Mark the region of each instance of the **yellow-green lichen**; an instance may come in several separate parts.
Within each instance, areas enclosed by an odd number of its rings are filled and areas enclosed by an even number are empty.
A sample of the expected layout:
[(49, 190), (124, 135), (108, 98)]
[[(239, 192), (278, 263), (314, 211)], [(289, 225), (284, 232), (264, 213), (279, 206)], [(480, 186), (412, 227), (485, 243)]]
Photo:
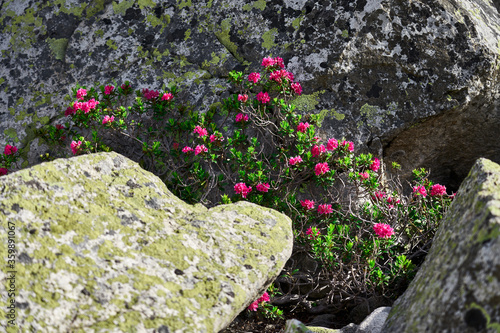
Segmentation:
[(299, 96), (291, 101), (291, 104), (294, 104), (301, 113), (308, 113), (311, 111), (315, 110), (316, 107), (319, 102), (320, 95), (324, 94), (326, 90), (322, 90), (309, 95), (304, 94)]
[(177, 5), (179, 10), (183, 9), (185, 7), (192, 7), (192, 3), (191, 0), (178, 0), (178, 5)]
[(319, 116), (318, 121), (318, 126), (321, 127), (323, 122), (326, 117), (334, 118), (338, 120), (339, 121), (343, 120), (345, 117), (345, 115), (337, 112), (335, 109), (327, 110), (328, 109), (324, 109), (320, 111), (318, 115)]
[(112, 5), (114, 13), (116, 14), (125, 15), (127, 9), (133, 6), (135, 0), (124, 0), (121, 2), (113, 1)]
[(117, 50), (118, 48), (114, 40), (109, 39), (106, 41), (106, 45), (110, 48), (114, 50)]
[(304, 14), (301, 14), (299, 17), (295, 18), (292, 22), (292, 27), (296, 30), (298, 30), (300, 27), (301, 23), (304, 18)]
[(63, 38), (59, 39), (48, 38), (47, 41), (52, 52), (52, 53), (57, 60), (63, 60), (65, 55), (68, 44), (68, 40), (67, 38)]
[(231, 29), (231, 20), (229, 17), (221, 22), (220, 29), (213, 32), (221, 44), (224, 45), (227, 50), (240, 62), (244, 62), (244, 58), (240, 55), (237, 52), (237, 46), (230, 40), (230, 36), (229, 33)]
[(278, 33), (277, 27), (272, 29), (266, 32), (262, 35), (262, 41), (263, 39), (262, 47), (263, 47), (268, 50), (269, 50), (277, 45), (275, 42), (275, 38)]

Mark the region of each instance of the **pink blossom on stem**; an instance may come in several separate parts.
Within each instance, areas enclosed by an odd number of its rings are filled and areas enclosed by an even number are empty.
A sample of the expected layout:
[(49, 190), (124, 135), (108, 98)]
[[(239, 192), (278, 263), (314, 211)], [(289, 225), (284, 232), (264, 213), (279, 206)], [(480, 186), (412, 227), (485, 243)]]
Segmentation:
[(317, 136), (313, 137), (313, 140), (312, 141), (316, 143), (320, 141), (320, 138)]
[(314, 145), (311, 150), (313, 158), (314, 157), (320, 156), (322, 153), (326, 152), (326, 149), (323, 144), (319, 145)]
[(82, 141), (77, 141), (79, 142), (73, 141), (72, 141), (70, 145), (73, 155), (76, 155), (79, 151), (82, 144)]
[(161, 100), (165, 101), (169, 101), (173, 98), (173, 94), (171, 93), (164, 93), (162, 96)]
[(313, 228), (311, 227), (309, 227), (305, 234), (309, 236), (309, 239), (314, 239), (318, 236), (320, 235), (320, 231), (315, 227)]
[(251, 192), (252, 188), (253, 187), (247, 187), (245, 183), (241, 182), (239, 183), (237, 183), (234, 187), (234, 191), (238, 194), (239, 194), (244, 198)]
[(324, 174), (330, 170), (328, 165), (325, 161), (325, 163), (320, 163), (316, 164), (315, 169), (315, 173), (317, 176), (320, 175)]
[(328, 151), (332, 151), (336, 149), (338, 146), (338, 141), (336, 139), (332, 138), (327, 141), (327, 149)]
[(57, 124), (56, 127), (56, 129), (64, 129), (65, 128), (64, 125), (60, 124)]
[(315, 202), (311, 200), (301, 200), (301, 203), (302, 207), (307, 208), (305, 209), (310, 210), (314, 208), (315, 204)]
[(264, 104), (268, 103), (270, 101), (270, 97), (268, 93), (266, 92), (259, 92), (256, 97), (258, 101), (259, 101)]
[(78, 89), (78, 90), (76, 94), (76, 98), (79, 100), (83, 100), (85, 98), (83, 97), (87, 95), (87, 90), (82, 88)]
[(425, 198), (427, 195), (427, 193), (425, 187), (421, 185), (422, 186), (417, 186), (413, 187), (413, 192), (415, 196), (421, 195)]
[(188, 146), (185, 146), (182, 150), (183, 153), (187, 153), (195, 151), (194, 150), (194, 149)]
[(106, 85), (108, 86), (105, 86), (104, 90), (104, 94), (107, 95), (113, 94), (112, 93), (115, 87), (111, 85)]
[(102, 123), (103, 125), (109, 123), (113, 122), (114, 120), (114, 116), (112, 115), (111, 117), (107, 115), (106, 115), (103, 120)]
[(234, 121), (239, 122), (247, 122), (249, 120), (249, 116), (242, 113), (240, 113), (236, 115), (236, 120)]
[(247, 102), (248, 99), (248, 95), (246, 94), (239, 94), (238, 97), (238, 101), (243, 102), (243, 103)]
[(201, 153), (208, 152), (208, 148), (204, 145), (197, 145), (195, 148), (195, 155), (197, 155)]
[(369, 173), (367, 172), (362, 172), (364, 173), (359, 173), (360, 178), (364, 180), (368, 179), (369, 177)]
[(446, 188), (444, 185), (436, 184), (431, 187), (431, 191), (430, 195), (433, 196), (441, 196), (446, 194)]
[(0, 176), (6, 175), (8, 173), (8, 169), (4, 168), (0, 168)]
[(392, 227), (387, 224), (382, 223), (378, 223), (374, 225), (373, 228), (375, 232), (379, 238), (390, 238), (394, 233), (394, 231)]
[(15, 154), (18, 150), (19, 149), (15, 146), (12, 146), (8, 144), (7, 144), (4, 149), (4, 155), (8, 155)]
[(177, 150), (179, 147), (179, 143), (175, 142), (172, 144), (172, 148), (175, 150)]
[(299, 156), (295, 156), (297, 157), (292, 157), (289, 159), (289, 163), (290, 165), (294, 165), (303, 161), (301, 157)]
[(260, 79), (260, 73), (255, 72), (248, 74), (248, 81), (250, 82), (257, 83)]
[(258, 303), (267, 302), (271, 301), (270, 300), (269, 294), (266, 292), (258, 299)]
[(348, 150), (351, 152), (355, 151), (354, 150), (354, 146), (353, 142), (349, 141), (344, 141), (346, 140), (342, 141), (341, 145), (345, 147), (346, 146), (348, 146)]
[(257, 190), (261, 192), (268, 192), (268, 191), (270, 188), (270, 184), (268, 183), (259, 183), (256, 187)]
[(382, 191), (375, 191), (374, 196), (371, 198), (376, 199), (380, 200), (386, 196), (386, 193)]
[(255, 301), (248, 306), (248, 310), (253, 311), (257, 311), (259, 305), (258, 301)]
[(193, 132), (198, 134), (200, 136), (198, 137), (203, 137), (208, 135), (208, 131), (204, 128), (200, 127), (202, 126), (197, 125), (193, 131)]
[(377, 172), (380, 167), (380, 160), (378, 158), (374, 158), (370, 167), (370, 169), (376, 172)]
[(266, 68), (272, 66), (275, 64), (275, 60), (274, 59), (270, 57), (266, 57), (265, 59), (264, 57), (261, 65)]
[(306, 122), (307, 123), (300, 122), (302, 123), (299, 123), (297, 127), (297, 131), (304, 133), (310, 126), (310, 124)]
[(302, 91), (302, 87), (301, 87), (300, 83), (293, 83), (292, 82), (291, 87), (294, 91), (296, 93), (294, 94), (301, 95)]
[(323, 214), (329, 214), (333, 212), (332, 206), (329, 204), (320, 204), (318, 207), (318, 212), (320, 215)]
[(141, 90), (144, 97), (145, 98), (148, 100), (150, 100), (159, 97), (159, 91), (151, 90), (145, 88)]
[(280, 57), (275, 57), (274, 60), (274, 64), (278, 65), (282, 70), (285, 67), (283, 59)]

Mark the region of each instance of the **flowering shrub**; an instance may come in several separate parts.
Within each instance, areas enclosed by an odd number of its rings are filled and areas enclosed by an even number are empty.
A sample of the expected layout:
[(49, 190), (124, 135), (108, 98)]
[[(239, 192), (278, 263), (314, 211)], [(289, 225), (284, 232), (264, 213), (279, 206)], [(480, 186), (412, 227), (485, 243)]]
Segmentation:
[[(316, 130), (320, 117), (313, 114), (302, 115), (294, 111), (293, 99), (302, 93), (302, 87), (291, 72), (286, 71), (283, 59), (267, 57), (262, 60), (263, 73), (252, 72), (245, 78), (242, 72), (230, 72), (228, 80), (232, 85), (229, 97), (223, 100), (220, 109), (211, 109), (203, 114), (195, 111), (178, 100), (175, 85), (164, 91), (144, 89), (136, 91), (134, 98), (130, 84), (102, 86), (98, 88), (75, 87), (72, 94), (73, 102), (64, 113), (74, 123), (61, 128), (49, 127), (40, 132), (50, 144), (63, 144), (66, 137), (73, 137), (70, 146), (73, 155), (110, 150), (114, 141), (106, 138), (119, 138), (141, 152), (138, 163), (160, 177), (173, 193), (189, 203), (200, 202), (208, 206), (246, 200), (278, 210), (288, 215), (294, 221), (295, 249), (309, 252), (320, 264), (322, 275), (330, 282), (331, 295), (345, 295), (347, 289), (352, 297), (369, 297), (373, 295), (398, 296), (415, 272), (414, 260), (427, 251), (438, 224), (451, 200), (444, 186), (429, 181), (425, 170), (416, 170), (412, 196), (405, 196), (402, 186), (396, 181), (388, 180), (382, 182), (382, 161), (369, 154), (354, 154), (354, 142), (343, 139), (317, 137)], [(342, 308), (343, 296), (336, 300)], [(258, 309), (254, 302), (249, 309)]]
[(4, 151), (3, 154), (0, 154), (0, 176), (2, 176), (8, 174), (9, 170), (13, 164), (16, 165), (16, 163), (19, 157), (18, 148), (14, 146), (8, 144), (4, 147)]

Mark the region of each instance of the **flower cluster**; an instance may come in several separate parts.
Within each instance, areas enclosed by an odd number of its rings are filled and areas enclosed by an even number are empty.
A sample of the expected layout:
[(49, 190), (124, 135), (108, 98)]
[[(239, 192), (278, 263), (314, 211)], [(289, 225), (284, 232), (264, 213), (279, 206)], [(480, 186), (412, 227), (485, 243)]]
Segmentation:
[(308, 210), (310, 210), (314, 209), (315, 203), (314, 201), (310, 200), (302, 200), (301, 203), (302, 206)]
[(72, 141), (70, 146), (72, 151), (73, 155), (77, 155), (81, 149), (82, 141), (79, 140), (78, 142), (74, 141)]
[(113, 115), (111, 116), (107, 115), (103, 118), (102, 123), (104, 125), (110, 123), (112, 123), (115, 119)]
[(16, 146), (12, 146), (7, 144), (4, 149), (4, 155), (8, 155), (15, 154), (18, 150)]
[(79, 110), (81, 110), (86, 114), (90, 112), (92, 110), (100, 103), (93, 98), (91, 100), (84, 102), (75, 101), (72, 107), (68, 107), (65, 112), (65, 116), (68, 116), (74, 114)]
[(252, 303), (248, 306), (248, 310), (253, 311), (257, 311), (259, 304), (263, 303), (264, 302), (269, 302), (270, 300), (270, 298), (267, 292), (265, 292), (260, 298)]
[(238, 194), (242, 196), (244, 198), (246, 198), (248, 194), (252, 191), (252, 187), (247, 187), (245, 183), (241, 182), (239, 183), (237, 183), (234, 187), (234, 191)]
[(236, 115), (235, 121), (238, 122), (247, 122), (249, 119), (248, 115), (242, 114), (244, 113), (240, 113)]
[(304, 133), (310, 126), (310, 124), (306, 122), (307, 123), (300, 122), (302, 123), (299, 123), (297, 127), (297, 131)]
[(333, 212), (332, 206), (329, 204), (321, 204), (319, 205), (318, 206), (318, 212), (320, 215), (325, 214), (329, 214)]
[(394, 233), (394, 231), (392, 227), (387, 224), (382, 223), (378, 223), (374, 225), (373, 228), (375, 232), (379, 238), (390, 238)]
[(380, 167), (380, 160), (378, 158), (374, 158), (370, 167), (370, 169), (374, 171), (375, 172), (377, 172)]
[(315, 173), (317, 176), (322, 175), (326, 173), (330, 170), (328, 165), (325, 161), (325, 163), (320, 163), (316, 164), (315, 169)]
[(310, 226), (306, 232), (306, 236), (307, 235), (309, 239), (315, 239), (320, 235), (320, 231), (315, 227), (313, 228), (311, 227)]
[(142, 89), (142, 91), (144, 98), (146, 98), (148, 100), (154, 99), (159, 97), (159, 91), (155, 90), (150, 90), (146, 88)]
[(268, 191), (270, 188), (270, 184), (268, 183), (259, 183), (258, 185), (257, 183), (256, 189), (261, 192), (268, 192)]
[(424, 199), (427, 195), (426, 188), (422, 185), (418, 186), (413, 187), (413, 192), (415, 196), (421, 195)]
[(169, 101), (173, 99), (173, 94), (171, 93), (164, 93), (162, 96), (161, 100), (164, 101)]
[(104, 94), (106, 95), (110, 95), (112, 94), (115, 87), (111, 85), (108, 85), (104, 87)]
[(262, 103), (262, 104), (266, 104), (266, 103), (270, 102), (270, 97), (268, 93), (266, 92), (260, 92), (256, 95), (256, 99)]
[(193, 132), (198, 134), (200, 138), (208, 135), (208, 131), (204, 128), (203, 129), (200, 125), (196, 126), (194, 130), (193, 131)]
[(438, 184), (436, 184), (431, 187), (431, 196), (442, 196), (446, 194), (446, 187), (442, 185)]
[(297, 157), (292, 157), (289, 159), (289, 163), (290, 165), (294, 165), (303, 161), (301, 157), (299, 156), (295, 156)]

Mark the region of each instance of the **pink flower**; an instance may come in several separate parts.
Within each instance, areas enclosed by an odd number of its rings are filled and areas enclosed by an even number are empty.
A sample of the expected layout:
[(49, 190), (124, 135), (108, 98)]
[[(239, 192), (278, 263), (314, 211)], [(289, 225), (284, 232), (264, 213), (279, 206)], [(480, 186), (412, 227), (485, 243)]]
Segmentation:
[(174, 142), (172, 146), (174, 150), (177, 150), (179, 147), (179, 143), (175, 142)]
[(335, 150), (338, 146), (338, 141), (336, 139), (332, 138), (327, 141), (327, 150), (330, 151)]
[(316, 136), (312, 138), (314, 139), (312, 141), (317, 143), (318, 142), (320, 141), (320, 138)]
[(18, 150), (19, 149), (15, 146), (12, 146), (7, 144), (4, 149), (4, 154), (7, 155), (15, 154)]
[(332, 206), (328, 204), (320, 204), (318, 207), (318, 212), (320, 215), (323, 214), (329, 214), (333, 212)]
[(255, 301), (248, 306), (248, 310), (253, 311), (257, 311), (259, 305), (258, 301)]
[(259, 92), (256, 97), (258, 101), (259, 101), (264, 104), (268, 103), (270, 101), (270, 97), (267, 92)]
[(126, 90), (132, 87), (128, 84), (122, 84), (121, 87), (122, 90)]
[(301, 205), (307, 209), (308, 210), (310, 210), (314, 208), (315, 202), (310, 200), (301, 200)]
[(247, 187), (245, 183), (241, 182), (239, 183), (237, 183), (234, 187), (234, 191), (238, 194), (239, 194), (244, 198), (251, 192), (252, 188), (253, 187)]
[(6, 175), (8, 173), (8, 169), (4, 168), (0, 168), (0, 176)]
[(193, 132), (198, 134), (200, 136), (198, 137), (203, 137), (208, 135), (208, 131), (204, 128), (200, 127), (202, 126), (197, 125), (193, 131)]
[(273, 58), (269, 57), (265, 58), (264, 58), (261, 65), (266, 68), (274, 65), (275, 64), (275, 60)]
[(374, 158), (370, 167), (370, 169), (374, 171), (375, 172), (377, 172), (380, 167), (380, 160), (378, 158)]
[(249, 120), (249, 119), (248, 115), (242, 114), (244, 113), (240, 113), (236, 115), (236, 122), (245, 122)]
[(424, 186), (415, 186), (417, 187), (413, 187), (413, 192), (417, 197), (420, 193), (421, 196), (425, 198), (427, 195), (427, 194), (426, 190)]
[(431, 187), (431, 191), (430, 195), (433, 196), (441, 196), (446, 194), (446, 188), (444, 185), (436, 184)]
[(310, 236), (307, 238), (311, 239), (314, 239), (321, 234), (320, 233), (320, 232), (316, 227), (312, 228), (310, 226), (306, 232), (306, 235)]
[(197, 145), (195, 148), (195, 155), (197, 155), (204, 152), (208, 152), (208, 150), (206, 146), (204, 145)]
[(182, 150), (183, 153), (187, 153), (195, 151), (194, 150), (194, 149), (188, 146), (185, 146)]
[(311, 148), (312, 156), (315, 157), (316, 157), (320, 155), (325, 152), (326, 152), (326, 149), (323, 144), (319, 146), (317, 145), (313, 146), (312, 150)]
[(150, 90), (146, 88), (142, 89), (142, 91), (144, 98), (146, 98), (148, 100), (150, 100), (159, 97), (159, 91)]
[(89, 103), (87, 102), (82, 102), (84, 103), (79, 103), (80, 108), (85, 114), (89, 113), (91, 109)]
[(269, 294), (266, 292), (258, 299), (258, 303), (267, 302), (271, 301), (270, 300)]
[(250, 73), (248, 77), (248, 81), (250, 82), (257, 83), (260, 79), (260, 73), (252, 72), (254, 73)]
[(75, 114), (76, 110), (74, 107), (74, 106), (72, 107), (68, 107), (65, 111), (65, 116), (69, 116), (70, 115)]
[(87, 90), (82, 88), (80, 89), (78, 89), (76, 96), (78, 100), (83, 100), (85, 95), (87, 95)]
[(297, 131), (304, 133), (310, 126), (310, 124), (306, 122), (307, 123), (300, 122), (302, 123), (299, 123), (297, 127)]
[(320, 163), (316, 164), (315, 169), (315, 174), (318, 175), (316, 176), (321, 175), (329, 171), (330, 170), (328, 165), (325, 161), (325, 163)]
[(355, 151), (354, 150), (354, 146), (353, 142), (349, 141), (345, 141), (345, 140), (341, 142), (342, 146), (348, 146), (348, 150), (351, 152)]
[(359, 173), (360, 179), (361, 177), (364, 181), (365, 180), (369, 178), (369, 173), (367, 172), (363, 172), (365, 173)]
[(111, 85), (106, 85), (108, 86), (105, 86), (104, 90), (104, 94), (106, 95), (110, 95), (113, 91), (115, 87)]
[(96, 107), (99, 103), (99, 101), (94, 100), (96, 99), (92, 99), (87, 102), (89, 106), (91, 109), (95, 109)]
[(65, 128), (64, 125), (60, 124), (57, 124), (56, 127), (56, 129), (64, 129)]
[(211, 143), (212, 143), (217, 140), (217, 137), (213, 134), (211, 135), (210, 135), (209, 139)]
[(270, 79), (280, 84), (282, 83), (282, 79), (289, 79), (287, 80), (292, 81), (294, 80), (294, 78), (293, 74), (287, 71), (282, 69), (283, 70), (277, 70), (272, 72), (269, 77)]
[(70, 145), (73, 155), (76, 155), (79, 151), (82, 144), (82, 141), (77, 141), (79, 142), (73, 141), (72, 141)]
[(214, 132), (217, 134), (214, 134), (210, 135), (209, 139), (211, 143), (218, 141), (222, 142), (223, 140), (224, 142), (224, 139), (220, 133), (218, 132)]
[(169, 93), (164, 93), (162, 96), (161, 100), (166, 101), (168, 101), (172, 99), (173, 98), (173, 94)]
[(114, 121), (114, 116), (111, 116), (111, 117), (107, 115), (106, 115), (103, 120), (102, 123), (103, 124), (105, 124), (110, 123)]
[(295, 156), (297, 157), (292, 157), (289, 159), (289, 163), (290, 165), (294, 165), (303, 161), (301, 157), (299, 156)]
[(302, 91), (302, 87), (301, 87), (300, 83), (293, 83), (292, 82), (291, 87), (297, 95), (301, 95)]
[(268, 191), (270, 188), (270, 184), (268, 183), (259, 183), (256, 187), (257, 190), (261, 192), (268, 192)]
[(285, 67), (283, 59), (280, 57), (275, 57), (274, 60), (274, 64), (279, 66), (282, 70)]
[(378, 223), (374, 225), (373, 228), (375, 232), (379, 238), (390, 238), (394, 233), (394, 231), (392, 227), (391, 227), (387, 224), (382, 223)]
[(246, 94), (239, 94), (238, 97), (238, 101), (243, 102), (243, 103), (247, 102), (248, 98), (248, 95)]
[(371, 198), (376, 199), (380, 200), (386, 196), (386, 193), (382, 191), (375, 191), (374, 196)]

